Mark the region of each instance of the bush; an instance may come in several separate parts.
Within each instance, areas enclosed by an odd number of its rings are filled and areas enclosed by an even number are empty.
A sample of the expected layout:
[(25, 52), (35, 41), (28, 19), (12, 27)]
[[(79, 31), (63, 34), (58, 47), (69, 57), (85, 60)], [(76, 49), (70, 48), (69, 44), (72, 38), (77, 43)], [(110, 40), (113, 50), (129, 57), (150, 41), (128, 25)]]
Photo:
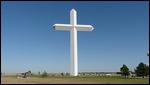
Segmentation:
[(42, 77), (47, 77), (48, 75), (48, 74), (45, 70), (42, 75)]

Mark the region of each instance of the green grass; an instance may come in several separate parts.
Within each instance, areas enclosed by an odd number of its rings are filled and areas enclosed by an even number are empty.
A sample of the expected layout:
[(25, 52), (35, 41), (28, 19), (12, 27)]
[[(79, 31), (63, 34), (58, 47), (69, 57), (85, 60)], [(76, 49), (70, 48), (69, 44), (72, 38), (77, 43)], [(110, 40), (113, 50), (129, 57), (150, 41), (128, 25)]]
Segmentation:
[[(69, 83), (71, 82), (72, 83), (80, 83), (84, 84), (82, 83), (89, 84), (149, 84), (149, 78), (125, 78), (121, 76), (79, 76), (75, 77), (65, 76), (56, 76), (52, 77), (52, 76), (42, 78), (41, 76), (37, 75), (34, 75), (30, 76), (30, 78), (34, 78), (45, 79), (50, 79), (56, 81), (57, 84), (57, 82), (60, 83), (62, 82), (63, 84), (64, 82), (66, 83), (70, 82)], [(10, 75), (8, 76), (3, 76), (6, 77), (11, 77), (15, 78), (18, 76), (14, 75), (10, 76)], [(58, 82), (59, 80), (60, 82)]]
[[(55, 77), (48, 76), (50, 77), (46, 77), (44, 78), (59, 79), (71, 81), (76, 81), (88, 83), (97, 83), (112, 84), (149, 84), (149, 78), (125, 78), (121, 76), (111, 76), (113, 77), (107, 76), (79, 76), (75, 77), (65, 76), (53, 76)], [(43, 77), (35, 76), (34, 77), (42, 78)]]
[(149, 78), (125, 78), (118, 76), (120, 77), (116, 76), (111, 77), (107, 76), (93, 77), (86, 76), (88, 77), (56, 77), (58, 78), (62, 78), (72, 81), (72, 80), (76, 80), (81, 82), (90, 83), (95, 83), (110, 84), (149, 84)]

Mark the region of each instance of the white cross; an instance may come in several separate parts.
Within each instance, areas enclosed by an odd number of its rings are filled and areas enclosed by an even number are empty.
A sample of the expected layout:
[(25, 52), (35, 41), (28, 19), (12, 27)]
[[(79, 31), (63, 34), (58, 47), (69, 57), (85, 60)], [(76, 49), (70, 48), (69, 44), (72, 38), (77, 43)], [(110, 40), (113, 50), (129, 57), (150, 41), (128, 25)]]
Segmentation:
[(77, 31), (92, 31), (94, 28), (90, 25), (77, 25), (77, 17), (76, 12), (73, 8), (70, 12), (70, 24), (54, 24), (53, 26), (55, 30), (69, 30), (70, 32), (70, 55), (71, 59), (70, 57), (71, 63), (70, 61), (71, 65), (70, 74), (72, 76), (77, 76), (78, 74), (78, 60), (77, 45)]

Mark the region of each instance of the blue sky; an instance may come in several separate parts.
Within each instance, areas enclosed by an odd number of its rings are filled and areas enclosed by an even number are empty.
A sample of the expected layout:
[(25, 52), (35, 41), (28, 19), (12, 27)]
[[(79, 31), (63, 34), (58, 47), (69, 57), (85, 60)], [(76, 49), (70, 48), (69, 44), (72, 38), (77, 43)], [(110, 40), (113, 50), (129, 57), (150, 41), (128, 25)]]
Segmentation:
[(1, 71), (11, 73), (25, 72), (30, 70), (33, 72), (44, 71), (57, 73), (58, 72), (70, 72), (70, 31), (57, 31), (52, 28), (53, 24), (59, 23), (62, 24), (70, 24), (70, 10), (74, 8), (77, 12), (77, 24), (88, 24), (93, 26), (94, 30), (91, 32), (78, 32), (78, 56), (79, 72), (101, 72), (120, 71), (120, 67), (124, 64), (128, 66), (131, 71), (141, 62), (147, 64), (149, 59), (146, 54), (149, 50), (149, 3), (145, 1), (133, 2), (121, 1), (119, 2), (115, 1), (111, 2), (97, 1), (92, 2), (92, 1), (87, 2), (83, 1), (65, 1), (61, 2), (49, 1), (19, 1), (2, 1), (1, 4)]

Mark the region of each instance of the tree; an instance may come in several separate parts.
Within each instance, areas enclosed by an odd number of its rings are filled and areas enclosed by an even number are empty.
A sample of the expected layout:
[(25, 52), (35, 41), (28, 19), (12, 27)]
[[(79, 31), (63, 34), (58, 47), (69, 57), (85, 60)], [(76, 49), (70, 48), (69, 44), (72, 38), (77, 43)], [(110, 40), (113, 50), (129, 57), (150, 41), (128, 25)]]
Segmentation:
[(145, 66), (147, 65), (141, 62), (137, 67), (136, 66), (135, 73), (136, 75), (141, 77), (141, 75), (144, 79), (144, 75), (145, 76), (150, 73), (146, 71), (148, 70), (149, 72), (149, 67)]
[(147, 64), (146, 69), (146, 76), (150, 75), (149, 74), (149, 66)]
[(29, 70), (27, 73), (26, 71), (27, 75), (32, 75), (32, 72)]
[(129, 71), (128, 67), (124, 64), (123, 65), (120, 69), (122, 76), (125, 76), (125, 78), (129, 75)]
[(48, 75), (48, 74), (45, 70), (42, 75), (42, 77), (47, 77)]
[(31, 74), (31, 71), (30, 70), (27, 72)]
[(64, 73), (61, 73), (62, 76), (64, 76)]

